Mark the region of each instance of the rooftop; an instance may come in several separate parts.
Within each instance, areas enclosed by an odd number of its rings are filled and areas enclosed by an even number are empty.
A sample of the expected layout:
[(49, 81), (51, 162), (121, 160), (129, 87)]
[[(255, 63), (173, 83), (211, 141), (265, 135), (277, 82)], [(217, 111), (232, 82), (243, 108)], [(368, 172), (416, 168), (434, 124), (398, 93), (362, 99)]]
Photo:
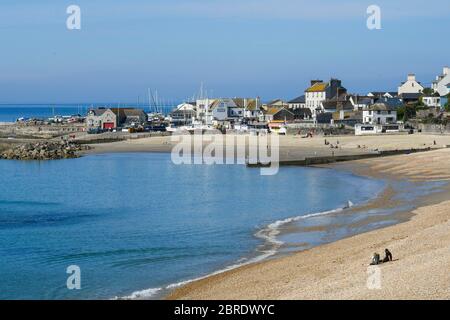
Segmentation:
[(312, 85), (312, 86), (305, 90), (305, 92), (321, 92), (325, 91), (328, 86), (328, 83), (319, 82)]
[(288, 103), (295, 104), (305, 103), (306, 99), (305, 101), (305, 95), (301, 95), (303, 96), (300, 96), (296, 98), (295, 98), (292, 100), (288, 101)]
[(369, 107), (370, 112), (371, 111), (394, 111), (395, 109), (391, 107), (384, 103), (376, 103)]

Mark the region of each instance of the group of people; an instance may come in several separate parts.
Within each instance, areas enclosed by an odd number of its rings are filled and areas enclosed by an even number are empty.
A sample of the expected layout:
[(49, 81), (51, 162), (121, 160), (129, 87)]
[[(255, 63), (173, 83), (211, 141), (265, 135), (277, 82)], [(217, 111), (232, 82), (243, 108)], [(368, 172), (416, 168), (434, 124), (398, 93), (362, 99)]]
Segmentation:
[(338, 148), (339, 142), (339, 140), (337, 140), (336, 145), (331, 144), (326, 138), (324, 141), (324, 143), (326, 146), (330, 146), (330, 148), (334, 149), (338, 149), (339, 147)]
[(380, 254), (376, 253), (375, 252), (372, 258), (372, 262), (369, 264), (372, 265), (377, 265), (382, 263), (386, 263), (387, 262), (392, 261), (392, 254), (386, 247), (385, 252), (385, 257), (381, 260)]

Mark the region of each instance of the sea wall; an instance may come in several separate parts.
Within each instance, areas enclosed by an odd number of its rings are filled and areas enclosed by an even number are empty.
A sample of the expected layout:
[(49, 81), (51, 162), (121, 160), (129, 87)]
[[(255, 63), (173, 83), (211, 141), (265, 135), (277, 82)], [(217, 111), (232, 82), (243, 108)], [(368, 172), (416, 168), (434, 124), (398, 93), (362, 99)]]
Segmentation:
[(426, 124), (420, 123), (415, 126), (420, 130), (424, 133), (435, 133), (450, 134), (450, 124), (445, 125), (433, 124)]
[(316, 135), (325, 135), (323, 136), (332, 135), (354, 135), (355, 133), (354, 129), (347, 126), (339, 125), (323, 124), (319, 124), (315, 125), (308, 123), (295, 123), (293, 124), (289, 124), (285, 127), (287, 127), (287, 134), (296, 134), (305, 135), (312, 132)]
[(38, 138), (50, 138), (72, 133), (81, 132), (85, 130), (84, 124), (52, 124), (26, 123), (13, 123), (11, 124), (4, 124), (0, 125), (0, 138), (3, 137), (27, 138), (31, 137)]

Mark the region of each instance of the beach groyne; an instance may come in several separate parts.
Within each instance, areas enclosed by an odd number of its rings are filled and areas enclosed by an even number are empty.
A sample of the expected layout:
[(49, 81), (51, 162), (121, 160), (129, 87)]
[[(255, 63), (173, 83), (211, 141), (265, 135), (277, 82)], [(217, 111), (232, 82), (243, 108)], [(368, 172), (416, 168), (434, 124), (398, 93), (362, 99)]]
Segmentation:
[[(302, 159), (283, 159), (278, 162), (279, 166), (304, 166), (321, 165), (335, 163), (339, 162), (359, 160), (366, 159), (383, 157), (399, 155), (403, 155), (415, 153), (433, 151), (431, 150), (443, 149), (441, 148), (434, 148), (428, 147), (426, 148), (416, 148), (397, 150), (376, 151), (368, 153), (355, 154), (345, 155), (325, 156), (311, 157), (306, 157)], [(268, 167), (272, 164), (252, 163), (247, 163), (247, 167)], [(450, 146), (446, 146), (447, 149)]]

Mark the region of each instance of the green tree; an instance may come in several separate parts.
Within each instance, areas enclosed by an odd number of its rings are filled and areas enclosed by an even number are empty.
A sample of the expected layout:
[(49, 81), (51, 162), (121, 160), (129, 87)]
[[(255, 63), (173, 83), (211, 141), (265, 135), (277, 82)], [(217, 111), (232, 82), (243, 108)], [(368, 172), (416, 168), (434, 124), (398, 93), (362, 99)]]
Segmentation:
[(397, 111), (397, 119), (401, 119), (404, 120), (405, 110), (405, 106), (402, 106), (398, 108)]
[(446, 99), (447, 97), (447, 101), (444, 107), (447, 112), (450, 112), (449, 100), (450, 98), (450, 92), (448, 95), (447, 93)]
[(399, 107), (397, 110), (397, 117), (398, 119), (402, 119), (405, 122), (410, 119), (415, 117), (416, 116), (416, 112), (419, 106), (413, 105), (406, 105)]
[(421, 92), (425, 95), (432, 95), (434, 92), (434, 90), (430, 88), (423, 88), (425, 89)]

